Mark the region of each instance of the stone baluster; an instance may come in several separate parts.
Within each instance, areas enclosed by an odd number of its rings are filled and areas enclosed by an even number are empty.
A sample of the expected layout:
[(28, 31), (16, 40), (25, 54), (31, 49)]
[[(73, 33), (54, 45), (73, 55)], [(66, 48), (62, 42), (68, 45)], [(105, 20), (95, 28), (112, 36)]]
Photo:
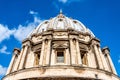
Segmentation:
[(12, 70), (15, 62), (15, 58), (19, 55), (20, 51), (19, 49), (15, 48), (13, 52), (13, 56), (10, 63), (10, 66), (9, 66), (6, 74), (9, 74)]

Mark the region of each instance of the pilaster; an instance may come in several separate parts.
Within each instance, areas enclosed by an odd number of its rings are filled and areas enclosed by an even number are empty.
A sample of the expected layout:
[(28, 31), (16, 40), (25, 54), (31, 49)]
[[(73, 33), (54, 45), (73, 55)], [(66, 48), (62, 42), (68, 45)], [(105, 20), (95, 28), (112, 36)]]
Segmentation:
[(104, 47), (106, 48), (103, 48), (103, 51), (106, 55), (108, 59), (109, 63), (109, 65), (111, 69), (114, 74), (118, 74), (117, 73), (115, 69), (114, 65), (110, 56), (110, 51), (108, 47)]
[(76, 46), (77, 52), (78, 62), (77, 60), (78, 64), (78, 65), (82, 65), (81, 56), (79, 44), (79, 42), (80, 41), (76, 40)]
[(71, 63), (73, 66), (80, 65), (82, 64), (80, 51), (79, 44), (78, 40), (74, 38), (70, 38), (70, 49), (71, 59)]
[(13, 52), (13, 55), (9, 66), (6, 74), (8, 74), (12, 71), (15, 61), (16, 55), (18, 58), (18, 56), (20, 52), (20, 50), (16, 48), (15, 48)]
[(101, 56), (104, 68), (104, 70), (110, 71), (109, 70), (109, 68), (105, 59), (104, 54), (105, 53), (102, 53), (100, 46), (99, 49), (98, 49), (100, 53), (100, 57)]
[(23, 69), (25, 66), (26, 58), (28, 50), (31, 44), (31, 41), (29, 39), (25, 39), (27, 40), (23, 41), (23, 46), (24, 50), (22, 54), (21, 61), (20, 62), (19, 69)]
[(46, 61), (44, 65), (46, 66), (50, 64), (49, 61), (50, 63), (50, 59), (51, 47), (51, 39), (49, 39), (45, 45), (46, 47), (46, 51), (45, 49), (46, 53), (43, 54), (46, 54), (46, 59), (45, 57)]
[(71, 56), (71, 63), (72, 65), (76, 65), (77, 63), (76, 62), (77, 60), (76, 55), (77, 57), (76, 47), (75, 49), (76, 40), (74, 43), (73, 39), (70, 39), (70, 48), (71, 54), (70, 52)]
[(99, 51), (98, 47), (99, 49), (100, 43), (99, 45), (100, 41), (98, 39), (94, 38), (92, 41), (93, 49), (94, 47), (95, 55), (97, 60), (98, 66), (99, 69), (103, 69), (103, 65), (102, 61)]
[(44, 54), (45, 42), (43, 39), (42, 43), (41, 54), (39, 64), (41, 67), (43, 64)]

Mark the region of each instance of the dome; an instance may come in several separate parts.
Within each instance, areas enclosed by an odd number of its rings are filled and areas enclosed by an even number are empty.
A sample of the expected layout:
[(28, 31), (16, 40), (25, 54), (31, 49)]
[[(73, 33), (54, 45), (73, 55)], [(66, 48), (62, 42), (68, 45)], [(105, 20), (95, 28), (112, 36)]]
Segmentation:
[(69, 29), (73, 29), (80, 32), (85, 33), (89, 33), (92, 37), (96, 37), (95, 36), (90, 29), (89, 29), (79, 21), (71, 18), (69, 18), (62, 14), (62, 12), (60, 12), (56, 17), (52, 18), (49, 20), (45, 20), (41, 23), (34, 29), (30, 35), (28, 35), (28, 37), (32, 35), (33, 34), (37, 34), (43, 32), (41, 31), (45, 31), (49, 29), (60, 30), (65, 30), (71, 28)]
[(11, 61), (5, 76), (4, 76), (2, 80), (120, 80), (120, 79), (117, 75), (114, 65), (110, 56), (110, 51), (108, 47), (101, 48), (100, 45), (100, 40), (95, 37), (93, 33), (80, 22), (80, 21), (69, 18), (60, 13), (57, 17), (52, 18), (43, 22), (37, 27), (33, 30), (29, 37), (22, 41), (22, 49), (16, 48), (13, 51), (13, 53)]

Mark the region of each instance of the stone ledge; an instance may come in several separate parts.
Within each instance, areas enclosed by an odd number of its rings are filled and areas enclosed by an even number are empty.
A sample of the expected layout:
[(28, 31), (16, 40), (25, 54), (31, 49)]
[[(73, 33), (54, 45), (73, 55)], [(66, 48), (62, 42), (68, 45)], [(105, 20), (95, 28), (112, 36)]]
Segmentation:
[[(81, 66), (83, 67), (73, 66), (68, 65), (70, 66), (62, 66), (58, 65), (60, 66), (47, 66), (43, 67), (45, 66), (36, 67), (28, 68), (19, 70), (15, 72), (9, 74), (3, 77), (3, 80), (5, 80), (5, 78), (13, 77), (13, 75), (15, 79), (22, 79), (36, 77), (55, 77), (53, 76), (58, 77), (84, 77), (89, 78), (87, 77), (91, 78), (95, 78), (95, 76), (97, 73), (99, 78), (99, 75), (103, 75), (103, 76), (105, 75), (109, 77), (107, 78), (111, 77), (118, 78), (118, 80), (119, 80), (119, 77), (116, 75), (107, 71), (102, 70), (88, 67), (85, 67)], [(72, 71), (72, 75), (71, 73)], [(31, 75), (32, 74), (34, 75)]]

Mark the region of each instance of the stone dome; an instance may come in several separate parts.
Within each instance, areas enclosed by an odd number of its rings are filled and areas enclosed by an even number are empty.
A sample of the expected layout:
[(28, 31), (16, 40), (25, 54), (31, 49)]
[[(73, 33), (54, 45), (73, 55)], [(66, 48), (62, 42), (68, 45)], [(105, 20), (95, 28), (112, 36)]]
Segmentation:
[(12, 58), (9, 66), (5, 76), (4, 76), (2, 80), (120, 80), (120, 79), (117, 75), (114, 65), (110, 56), (110, 51), (108, 47), (101, 48), (100, 45), (100, 40), (95, 37), (93, 33), (80, 22), (76, 20), (66, 17), (61, 13), (56, 17), (52, 18), (43, 22), (37, 27), (33, 30), (29, 37), (22, 41), (22, 49), (16, 48), (14, 49)]
[(71, 18), (69, 18), (62, 14), (62, 12), (60, 12), (56, 17), (52, 18), (49, 20), (45, 20), (36, 27), (32, 32), (32, 34), (31, 32), (29, 36), (28, 34), (28, 37), (32, 35), (33, 34), (37, 34), (43, 32), (41, 31), (45, 31), (49, 29), (60, 30), (73, 29), (80, 32), (84, 33), (88, 33), (89, 34), (93, 37), (95, 37), (95, 36), (90, 29), (89, 29), (79, 21)]

